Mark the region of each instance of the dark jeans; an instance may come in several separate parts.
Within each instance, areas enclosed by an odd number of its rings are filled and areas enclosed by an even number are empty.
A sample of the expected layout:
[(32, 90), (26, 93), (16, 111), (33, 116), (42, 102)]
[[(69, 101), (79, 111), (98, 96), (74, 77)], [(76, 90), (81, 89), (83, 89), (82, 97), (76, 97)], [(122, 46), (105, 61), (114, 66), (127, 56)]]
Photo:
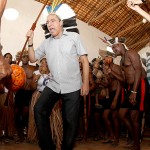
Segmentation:
[(34, 110), (35, 120), (38, 132), (39, 140), (39, 145), (42, 150), (56, 150), (56, 147), (53, 142), (50, 128), (50, 121), (49, 117), (51, 113), (53, 107), (56, 102), (61, 98), (62, 102), (62, 108), (63, 128), (63, 133), (62, 150), (72, 150), (74, 145), (74, 141), (75, 139), (78, 121), (79, 116), (80, 98), (80, 90), (73, 92), (65, 94), (63, 94), (57, 93), (50, 89), (51, 88), (46, 87), (42, 93), (39, 99), (35, 105)]

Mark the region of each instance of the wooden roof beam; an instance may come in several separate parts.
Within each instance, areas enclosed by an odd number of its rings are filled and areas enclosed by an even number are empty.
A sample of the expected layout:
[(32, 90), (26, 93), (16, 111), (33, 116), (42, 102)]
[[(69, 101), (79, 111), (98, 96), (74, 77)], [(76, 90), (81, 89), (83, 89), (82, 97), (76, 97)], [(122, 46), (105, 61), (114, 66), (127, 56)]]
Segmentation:
[(110, 35), (111, 36), (116, 35), (119, 30), (132, 18), (133, 12), (132, 10), (132, 12), (129, 17), (128, 15), (125, 19), (124, 21), (124, 19), (120, 22), (118, 26)]
[(107, 9), (107, 10), (100, 14), (95, 18), (94, 18), (89, 22), (94, 22), (96, 20), (101, 18), (99, 17), (101, 17), (107, 13), (115, 8), (127, 0), (122, 0), (120, 1), (111, 7)]
[[(127, 43), (130, 43), (134, 40), (133, 39), (137, 38), (137, 36), (138, 38), (140, 34), (144, 32), (140, 31), (143, 30), (144, 25), (143, 27), (139, 26), (138, 26), (136, 27), (132, 30), (131, 29), (130, 33), (126, 32), (126, 34), (128, 37)], [(135, 35), (136, 32), (136, 37)], [(128, 44), (130, 45), (132, 44)], [(146, 26), (145, 25), (145, 27), (146, 27)], [(129, 36), (129, 34), (130, 34), (130, 35)]]
[[(85, 1), (81, 4), (83, 5), (79, 8), (78, 9), (76, 12), (77, 15), (79, 11), (84, 9), (81, 8), (84, 7), (85, 3), (86, 5), (86, 1)], [(80, 1), (81, 0), (79, 0), (78, 4)]]
[(95, 15), (100, 11), (103, 6), (104, 5), (109, 1), (107, 0), (106, 0), (102, 3), (104, 4), (100, 6), (98, 10), (97, 8), (97, 12), (96, 10), (95, 12), (88, 21), (87, 23), (90, 24), (94, 18)]
[(150, 39), (150, 38), (146, 39), (145, 39), (134, 44), (128, 47), (130, 47), (131, 48), (138, 45), (139, 44), (146, 42), (148, 42)]
[(120, 36), (124, 33), (142, 24), (144, 22), (141, 21), (137, 23), (131, 26), (130, 26), (124, 30), (120, 32), (115, 35), (112, 35), (113, 37)]
[[(134, 34), (130, 37), (129, 38), (131, 39), (126, 42), (130, 45), (135, 42), (142, 37), (143, 37), (149, 28), (149, 24), (148, 24), (144, 26), (144, 31), (143, 28), (141, 28), (138, 30), (136, 36), (137, 34), (136, 38)], [(133, 37), (133, 38), (132, 39), (132, 37)]]
[(73, 7), (73, 10), (75, 10), (75, 8), (77, 5), (78, 3), (79, 5), (80, 0), (77, 0), (76, 5)]
[[(94, 8), (93, 6), (90, 10), (88, 10), (87, 14), (85, 15), (85, 19), (91, 11), (95, 9)], [(99, 0), (97, 0), (96, 3), (97, 4)], [(86, 20), (86, 24), (89, 20), (89, 18), (87, 22)], [(89, 3), (89, 5), (90, 5), (90, 4)]]

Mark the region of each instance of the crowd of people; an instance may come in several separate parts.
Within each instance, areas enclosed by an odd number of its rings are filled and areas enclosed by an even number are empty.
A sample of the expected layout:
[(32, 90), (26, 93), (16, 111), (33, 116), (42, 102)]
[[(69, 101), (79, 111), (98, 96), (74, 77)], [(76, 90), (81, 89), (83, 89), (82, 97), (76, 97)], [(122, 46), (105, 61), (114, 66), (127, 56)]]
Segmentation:
[[(47, 18), (47, 28), (50, 33), (50, 37), (44, 40), (38, 48), (34, 50), (34, 33), (31, 29), (27, 32), (28, 42), (28, 49), (20, 56), (21, 52), (16, 53), (16, 60), (21, 57), (22, 67), (26, 74), (26, 81), (23, 87), (16, 92), (11, 91), (5, 87), (5, 81), (12, 71), (10, 66), (13, 62), (11, 53), (6, 53), (3, 57), (0, 49), (0, 115), (0, 144), (4, 144), (12, 140), (16, 142), (38, 142), (41, 150), (55, 150), (60, 147), (63, 150), (72, 150), (78, 137), (85, 139), (91, 135), (95, 141), (103, 138), (105, 144), (110, 144), (114, 147), (119, 145), (120, 138), (123, 130), (126, 132), (128, 141), (126, 146), (133, 150), (141, 150), (140, 144), (144, 127), (142, 123), (145, 118), (145, 125), (149, 126), (148, 122), (144, 116), (147, 116), (147, 110), (149, 110), (149, 103), (147, 100), (149, 97), (149, 85), (146, 72), (142, 66), (141, 58), (135, 50), (128, 50), (125, 44), (125, 38), (119, 37), (113, 38), (107, 41), (110, 45), (116, 57), (121, 56), (120, 65), (114, 64), (113, 60), (113, 56), (108, 55), (96, 57), (89, 63), (88, 58), (88, 54), (81, 41), (78, 33), (63, 30), (63, 22), (59, 16), (54, 13), (50, 13)], [(6, 0), (0, 0), (0, 16), (2, 16), (6, 4)], [(129, 0), (128, 6), (136, 8), (138, 4), (142, 4), (137, 0)], [(36, 65), (30, 65), (29, 62), (36, 63)], [(83, 132), (81, 130), (83, 126)]]
[[(103, 143), (111, 144), (113, 146), (118, 146), (120, 139), (124, 131), (127, 136), (127, 147), (134, 147), (135, 150), (140, 150), (140, 143), (142, 139), (143, 127), (142, 122), (143, 116), (141, 115), (147, 116), (149, 105), (148, 101), (146, 101), (149, 97), (149, 85), (146, 73), (147, 72), (143, 69), (139, 54), (133, 50), (127, 50), (126, 47), (124, 38), (114, 38), (108, 41), (112, 44), (111, 46), (116, 56), (121, 56), (122, 58), (119, 65), (113, 63), (113, 57), (109, 55), (101, 56), (95, 58), (88, 64), (89, 90), (88, 96), (80, 94), (77, 122), (80, 126), (76, 126), (75, 134), (72, 143), (72, 148), (75, 140), (81, 140), (85, 138), (93, 137), (93, 140), (98, 140), (103, 139)], [(46, 86), (51, 83), (53, 79), (53, 75), (48, 67), (47, 60), (45, 55), (34, 65), (29, 65), (29, 52), (25, 50), (22, 56), (22, 66), (25, 70), (27, 79), (25, 84), (21, 89), (16, 92), (9, 91), (9, 97), (7, 97), (8, 93), (8, 89), (1, 82), (0, 95), (0, 110), (1, 114), (0, 121), (1, 144), (4, 144), (10, 141), (21, 142), (25, 141), (28, 142), (35, 143), (39, 142), (39, 135), (38, 126), (36, 126), (35, 107), (40, 100), (39, 98), (48, 87)], [(64, 132), (62, 120), (63, 100), (64, 100), (59, 92), (58, 95), (55, 107), (48, 106), (48, 110), (52, 109), (52, 113), (44, 113), (48, 119), (47, 124), (51, 132), (51, 139), (56, 146), (60, 148), (63, 141)], [(3, 58), (10, 64), (12, 64), (12, 56), (10, 53), (6, 53)], [(83, 78), (83, 67), (80, 56), (78, 60), (80, 69), (79, 71), (82, 78)], [(19, 57), (21, 52), (16, 53), (16, 60)], [(148, 121), (144, 118), (146, 122), (145, 125), (149, 127)], [(85, 115), (86, 115), (87, 120), (85, 123)], [(48, 103), (52, 98), (48, 98)], [(88, 113), (85, 114), (85, 108)], [(55, 131), (54, 128), (58, 128)]]

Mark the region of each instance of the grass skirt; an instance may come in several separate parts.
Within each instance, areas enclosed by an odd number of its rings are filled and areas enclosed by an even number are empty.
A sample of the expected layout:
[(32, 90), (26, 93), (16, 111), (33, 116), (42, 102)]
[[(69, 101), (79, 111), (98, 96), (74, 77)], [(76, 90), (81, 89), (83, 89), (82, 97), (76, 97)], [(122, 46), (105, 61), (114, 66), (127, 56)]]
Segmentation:
[[(0, 105), (0, 137), (2, 134), (3, 129), (4, 131), (6, 136), (13, 137), (15, 133), (15, 124), (14, 119), (15, 121), (14, 114), (15, 114), (14, 107), (14, 96), (12, 92), (9, 92), (9, 94), (8, 98), (7, 95), (8, 93), (0, 94), (0, 102), (1, 100)], [(7, 97), (7, 103), (6, 100), (6, 96)]]
[[(59, 103), (59, 100), (55, 105), (50, 116), (50, 122), (51, 122), (50, 126), (52, 134), (52, 138), (54, 142), (55, 143), (57, 148), (60, 148), (61, 146), (62, 139), (63, 135), (63, 131), (62, 118), (61, 111)], [(34, 117), (34, 106), (41, 94), (41, 93), (37, 91), (36, 90), (33, 94), (31, 102), (29, 109), (29, 117), (28, 132), (28, 136), (27, 138), (29, 142), (34, 142), (34, 143), (38, 142), (37, 130), (36, 127)]]

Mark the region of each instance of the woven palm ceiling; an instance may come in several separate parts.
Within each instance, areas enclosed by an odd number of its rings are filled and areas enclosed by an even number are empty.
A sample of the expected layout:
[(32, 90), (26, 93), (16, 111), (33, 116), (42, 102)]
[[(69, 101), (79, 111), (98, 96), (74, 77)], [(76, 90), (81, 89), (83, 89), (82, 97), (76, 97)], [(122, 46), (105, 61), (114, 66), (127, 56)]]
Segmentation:
[[(126, 2), (128, 0), (62, 0), (62, 3), (66, 3), (75, 11), (77, 19), (81, 20), (98, 29), (103, 32), (112, 37), (121, 36), (125, 37), (127, 39), (126, 44), (129, 48), (134, 49), (137, 51), (141, 50), (147, 43), (150, 43), (150, 22), (143, 23), (142, 21), (143, 19), (139, 14), (127, 7)], [(141, 6), (146, 12), (150, 12), (150, 4), (142, 4)], [(45, 4), (47, 0), (35, 0), (37, 1)], [(49, 0), (47, 5), (51, 5), (52, 2), (53, 1)]]

